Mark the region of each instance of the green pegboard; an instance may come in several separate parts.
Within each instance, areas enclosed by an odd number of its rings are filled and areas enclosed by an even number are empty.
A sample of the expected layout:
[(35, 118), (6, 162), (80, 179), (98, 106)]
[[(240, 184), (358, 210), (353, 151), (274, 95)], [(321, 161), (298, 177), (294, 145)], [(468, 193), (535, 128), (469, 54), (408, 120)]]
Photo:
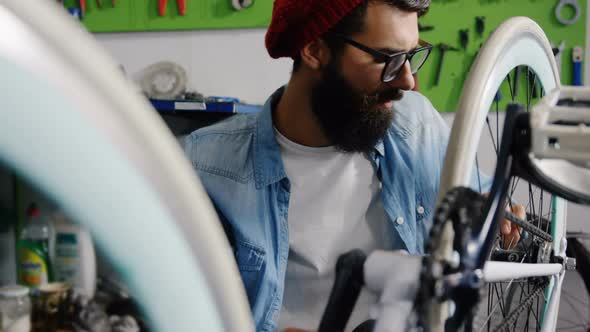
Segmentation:
[[(586, 1), (578, 0), (582, 10), (579, 20), (574, 25), (562, 26), (555, 17), (554, 12), (557, 0), (433, 0), (430, 12), (419, 20), (424, 25), (431, 25), (435, 27), (433, 31), (422, 32), (421, 38), (435, 45), (442, 42), (459, 47), (459, 29), (469, 29), (469, 44), (466, 51), (446, 53), (439, 86), (433, 85), (439, 57), (438, 50), (434, 50), (430, 58), (418, 75), (420, 91), (428, 97), (439, 111), (446, 112), (455, 111), (467, 72), (479, 47), (495, 27), (508, 18), (514, 16), (528, 16), (538, 23), (548, 35), (549, 40), (557, 43), (566, 40), (566, 48), (562, 58), (562, 83), (567, 85), (572, 83), (573, 78), (571, 59), (572, 47), (577, 45), (585, 47)], [(229, 0), (187, 0), (187, 16), (179, 16), (175, 0), (168, 0), (166, 15), (162, 17), (158, 16), (157, 0), (118, 0), (113, 8), (111, 0), (102, 0), (102, 8), (98, 8), (96, 0), (87, 0), (87, 13), (82, 22), (90, 32), (153, 31), (240, 28), (267, 27), (270, 21), (273, 0), (254, 0), (252, 7), (241, 11), (234, 10)], [(477, 36), (475, 29), (475, 16), (486, 16), (486, 29), (483, 36)], [(79, 1), (65, 0), (66, 6), (78, 6)], [(504, 96), (509, 96), (509, 90), (507, 86), (500, 88)], [(569, 16), (567, 10), (573, 11), (566, 7), (565, 17)], [(505, 103), (510, 98), (504, 98)]]
[[(431, 31), (425, 31), (420, 34), (422, 39), (434, 45), (442, 42), (460, 48), (459, 39), (459, 29), (469, 29), (469, 44), (466, 51), (452, 52), (446, 52), (439, 85), (434, 87), (434, 82), (439, 59), (439, 51), (435, 48), (428, 61), (420, 71), (418, 77), (420, 91), (428, 97), (440, 112), (451, 112), (455, 111), (469, 67), (473, 60), (478, 49), (495, 27), (510, 17), (517, 16), (525, 16), (529, 17), (538, 23), (546, 33), (550, 42), (558, 43), (563, 39), (566, 43), (566, 47), (562, 57), (562, 84), (571, 85), (573, 76), (572, 55), (572, 47), (581, 46), (585, 48), (586, 6), (586, 1), (578, 0), (582, 10), (579, 20), (574, 25), (565, 26), (559, 23), (555, 17), (554, 11), (558, 1), (553, 0), (434, 0), (427, 15), (419, 19), (422, 25), (436, 27)], [(482, 37), (478, 36), (475, 30), (475, 16), (485, 16), (485, 30)], [(506, 82), (501, 88), (504, 102), (500, 103), (500, 108), (504, 109), (505, 104), (510, 100), (510, 91)], [(573, 14), (572, 8), (566, 8), (563, 17)], [(520, 91), (524, 91), (524, 82), (525, 76), (521, 75)]]
[[(231, 0), (187, 0), (186, 15), (182, 16), (179, 13), (176, 0), (168, 0), (165, 16), (158, 16), (158, 0), (118, 0), (114, 7), (111, 0), (101, 0), (102, 5), (100, 8), (96, 0), (86, 0), (86, 12), (82, 22), (90, 32), (120, 32), (213, 29), (245, 28), (266, 27), (270, 22), (272, 11), (272, 0), (254, 0), (251, 7), (238, 11), (232, 8)], [(66, 0), (64, 4), (68, 7), (79, 7), (79, 0)]]

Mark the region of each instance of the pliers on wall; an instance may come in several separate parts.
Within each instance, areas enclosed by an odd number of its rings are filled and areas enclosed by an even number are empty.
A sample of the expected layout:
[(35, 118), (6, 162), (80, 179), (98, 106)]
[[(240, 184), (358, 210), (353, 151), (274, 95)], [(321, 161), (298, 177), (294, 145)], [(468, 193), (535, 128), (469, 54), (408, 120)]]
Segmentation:
[(84, 14), (85, 16), (86, 8), (86, 4), (85, 0), (79, 0), (80, 10), (83, 18)]
[[(169, 1), (165, 0), (158, 0), (158, 10), (159, 16), (165, 16), (167, 3)], [(178, 10), (180, 15), (183, 16), (186, 14), (186, 0), (176, 0), (177, 6), (178, 6)]]
[[(98, 8), (102, 8), (102, 0), (96, 0), (96, 3)], [(112, 7), (115, 7), (116, 5), (116, 0), (111, 0)]]

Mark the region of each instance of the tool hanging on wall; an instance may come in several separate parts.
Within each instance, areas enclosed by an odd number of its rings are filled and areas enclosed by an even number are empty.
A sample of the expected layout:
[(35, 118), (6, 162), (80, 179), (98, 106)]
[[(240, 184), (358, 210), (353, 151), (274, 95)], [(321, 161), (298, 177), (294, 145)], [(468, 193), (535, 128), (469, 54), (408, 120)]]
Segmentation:
[(437, 46), (438, 49), (440, 54), (439, 57), (439, 61), (437, 70), (434, 83), (434, 86), (438, 86), (443, 65), (444, 57), (447, 51), (459, 51), (459, 49), (450, 45), (443, 43), (439, 43)]
[(482, 37), (485, 30), (485, 19), (487, 19), (483, 16), (477, 16), (476, 18), (475, 16), (476, 26), (476, 32), (477, 32), (479, 37)]
[(580, 46), (576, 46), (573, 50), (572, 56), (573, 66), (573, 85), (576, 86), (582, 86), (582, 70), (583, 52), (583, 48)]
[[(178, 6), (178, 11), (181, 16), (185, 16), (186, 14), (186, 9), (187, 3), (186, 5), (186, 0), (176, 0), (177, 8)], [(158, 12), (159, 16), (165, 16), (166, 12), (167, 2), (169, 1), (165, 0), (158, 0)]]
[[(581, 13), (581, 7), (577, 0), (559, 0), (559, 1), (555, 9), (555, 14), (557, 21), (564, 25), (570, 25), (575, 23), (579, 20)], [(563, 9), (567, 6), (572, 7), (574, 11), (573, 17), (569, 19), (564, 18), (562, 15)]]
[(425, 26), (419, 23), (418, 24), (418, 28), (419, 32), (422, 32), (434, 30), (434, 26)]
[(562, 55), (565, 48), (565, 41), (561, 41), (558, 45), (559, 46), (554, 46), (556, 45), (552, 43), (552, 50), (557, 64), (559, 76), (561, 80), (562, 64)]
[[(98, 8), (102, 8), (102, 0), (96, 0), (96, 4)], [(116, 5), (116, 0), (112, 0), (111, 3), (112, 7), (114, 8)]]
[(232, 6), (235, 10), (242, 10), (251, 7), (254, 1), (255, 0), (231, 0)]
[(81, 14), (81, 18), (83, 18), (85, 16), (86, 10), (86, 1), (84, 0), (80, 0), (79, 2)]
[(466, 50), (468, 45), (469, 39), (469, 30), (467, 29), (463, 29), (459, 30), (459, 38), (460, 44), (464, 51)]
[(477, 50), (474, 54), (469, 63), (468, 67), (466, 67), (467, 71), (466, 74), (469, 71), (476, 59), (483, 44), (480, 43), (480, 44)]

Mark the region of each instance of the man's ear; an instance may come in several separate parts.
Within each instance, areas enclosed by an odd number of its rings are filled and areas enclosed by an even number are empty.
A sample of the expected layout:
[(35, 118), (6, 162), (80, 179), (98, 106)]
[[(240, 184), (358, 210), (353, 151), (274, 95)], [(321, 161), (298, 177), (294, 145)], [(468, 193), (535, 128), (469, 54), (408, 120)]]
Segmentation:
[(309, 67), (314, 70), (319, 70), (329, 62), (330, 56), (330, 51), (327, 45), (324, 40), (318, 38), (304, 46), (300, 52), (301, 61)]

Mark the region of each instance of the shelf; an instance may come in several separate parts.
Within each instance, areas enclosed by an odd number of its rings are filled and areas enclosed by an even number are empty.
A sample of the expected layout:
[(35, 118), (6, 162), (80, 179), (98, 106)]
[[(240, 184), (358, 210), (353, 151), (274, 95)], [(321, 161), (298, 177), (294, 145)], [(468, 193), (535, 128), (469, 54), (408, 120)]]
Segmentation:
[(220, 113), (227, 114), (250, 113), (258, 112), (262, 106), (245, 104), (233, 101), (223, 101), (207, 102), (195, 100), (167, 100), (149, 99), (154, 108), (161, 114), (174, 114), (183, 113), (181, 114), (193, 113), (197, 114), (202, 113)]

